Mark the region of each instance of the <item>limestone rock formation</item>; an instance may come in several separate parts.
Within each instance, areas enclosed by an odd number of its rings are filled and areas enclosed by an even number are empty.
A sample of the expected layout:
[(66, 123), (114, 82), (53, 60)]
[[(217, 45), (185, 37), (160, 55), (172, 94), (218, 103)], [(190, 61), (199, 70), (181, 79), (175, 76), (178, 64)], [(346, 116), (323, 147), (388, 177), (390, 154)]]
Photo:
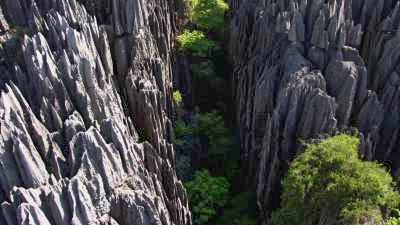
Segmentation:
[(147, 225), (192, 225), (186, 193), (175, 173), (174, 149), (171, 143), (171, 119), (173, 115), (173, 107), (171, 101), (173, 65), (174, 56), (172, 52), (174, 35), (179, 26), (176, 13), (181, 6), (178, 1), (148, 0), (1, 0), (0, 6), (0, 224), (13, 225), (31, 224), (36, 225), (126, 225), (130, 224)]
[(399, 150), (400, 108), (399, 87), (400, 31), (400, 2), (396, 0), (369, 1), (365, 0), (256, 0), (248, 1), (230, 0), (231, 9), (230, 38), (230, 53), (233, 63), (234, 96), (237, 104), (237, 121), (239, 128), (243, 159), (248, 165), (249, 182), (253, 184), (257, 190), (258, 204), (266, 219), (279, 202), (280, 181), (289, 163), (297, 153), (299, 145), (298, 140), (315, 137), (321, 133), (333, 133), (338, 130), (354, 127), (358, 129), (363, 140), (361, 150), (362, 155), (367, 159), (376, 159), (389, 164), (393, 175), (398, 175), (400, 170)]

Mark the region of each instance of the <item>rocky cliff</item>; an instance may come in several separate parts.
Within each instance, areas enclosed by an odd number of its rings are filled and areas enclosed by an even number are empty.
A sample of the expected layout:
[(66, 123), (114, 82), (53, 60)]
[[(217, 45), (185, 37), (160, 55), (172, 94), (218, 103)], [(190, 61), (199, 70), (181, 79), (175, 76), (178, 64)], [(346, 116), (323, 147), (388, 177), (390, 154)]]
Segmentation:
[(148, 0), (1, 0), (0, 6), (0, 224), (13, 225), (25, 224), (40, 225), (134, 224), (191, 225), (191, 218), (185, 191), (175, 172), (174, 148), (171, 144), (173, 107), (171, 102), (172, 80), (174, 56), (172, 52), (174, 35), (179, 26), (177, 13), (182, 9), (178, 1)]
[(350, 1), (340, 0), (231, 0), (230, 52), (234, 68), (233, 78), (237, 120), (239, 128), (243, 159), (247, 162), (249, 176), (257, 191), (258, 204), (266, 218), (279, 201), (280, 180), (299, 148), (299, 140), (315, 137), (322, 133), (332, 133), (355, 126), (361, 134), (362, 141), (361, 152), (364, 158), (370, 160), (377, 159), (390, 165), (393, 175), (398, 175), (400, 168), (399, 152), (400, 138), (400, 69), (399, 65), (400, 53), (400, 2), (395, 0), (354, 0)]

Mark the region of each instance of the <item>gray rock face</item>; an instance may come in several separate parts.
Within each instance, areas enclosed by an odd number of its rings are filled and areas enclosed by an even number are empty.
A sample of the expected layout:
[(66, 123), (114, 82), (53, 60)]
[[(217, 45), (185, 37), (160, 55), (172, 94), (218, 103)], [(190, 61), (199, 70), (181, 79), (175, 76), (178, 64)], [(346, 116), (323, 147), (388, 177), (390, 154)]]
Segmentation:
[(248, 164), (249, 182), (255, 185), (258, 196), (258, 204), (266, 219), (279, 200), (280, 181), (289, 163), (297, 153), (299, 140), (315, 137), (321, 133), (333, 133), (337, 130), (355, 127), (360, 131), (362, 139), (361, 152), (366, 159), (377, 159), (391, 165), (394, 176), (399, 174), (400, 163), (398, 159), (400, 139), (399, 133), (400, 125), (399, 71), (400, 47), (399, 33), (400, 15), (400, 2), (391, 0), (372, 1), (316, 0), (257, 0), (249, 1), (231, 0), (230, 53), (233, 63), (234, 96), (237, 104), (237, 121), (239, 128), (243, 158)]
[(69, 0), (5, 0), (0, 3), (0, 218), (0, 224), (13, 225), (126, 225), (131, 224), (154, 225), (192, 225), (186, 193), (175, 173), (174, 149), (171, 144), (171, 120), (174, 111), (171, 101), (173, 65), (172, 45), (177, 25), (175, 12), (179, 2), (155, 0), (83, 1)]

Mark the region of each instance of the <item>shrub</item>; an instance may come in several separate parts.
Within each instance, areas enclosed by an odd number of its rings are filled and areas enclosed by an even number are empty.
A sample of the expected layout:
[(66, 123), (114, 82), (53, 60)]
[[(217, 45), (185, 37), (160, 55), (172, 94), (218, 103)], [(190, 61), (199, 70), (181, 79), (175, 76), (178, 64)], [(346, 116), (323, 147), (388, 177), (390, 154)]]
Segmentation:
[(207, 38), (203, 32), (199, 31), (193, 31), (185, 30), (182, 34), (177, 37), (177, 39), (181, 49), (189, 51), (194, 55), (196, 56), (205, 57), (209, 56), (212, 51), (217, 49), (219, 48), (215, 42), (208, 39)]
[(219, 32), (219, 31), (223, 30), (224, 26), (224, 17), (225, 13), (229, 8), (228, 4), (223, 0), (189, 0), (189, 16), (192, 22), (199, 27), (203, 29), (215, 31)]
[(225, 177), (212, 177), (207, 170), (204, 170), (196, 172), (192, 181), (185, 183), (186, 190), (187, 190), (192, 209), (194, 224), (205, 224), (212, 218), (216, 215), (217, 209), (224, 206), (227, 202), (230, 185), (228, 181)]
[(231, 149), (233, 144), (232, 140), (232, 136), (229, 130), (225, 125), (223, 116), (217, 111), (215, 111), (208, 113), (201, 113), (195, 116), (196, 125), (194, 130), (194, 134), (198, 136), (202, 136), (207, 138), (208, 142), (208, 146), (210, 158), (218, 156), (223, 156)]
[(283, 182), (282, 208), (272, 214), (272, 224), (277, 225), (312, 224), (317, 224), (320, 219), (339, 221), (334, 224), (344, 224), (349, 225), (369, 221), (379, 225), (386, 216), (383, 212), (388, 212), (399, 203), (399, 194), (395, 192), (392, 179), (382, 166), (376, 163), (361, 161), (358, 156), (359, 139), (346, 135), (339, 135), (325, 140), (318, 144), (311, 144), (307, 146), (305, 152), (296, 158), (289, 168), (288, 173)]

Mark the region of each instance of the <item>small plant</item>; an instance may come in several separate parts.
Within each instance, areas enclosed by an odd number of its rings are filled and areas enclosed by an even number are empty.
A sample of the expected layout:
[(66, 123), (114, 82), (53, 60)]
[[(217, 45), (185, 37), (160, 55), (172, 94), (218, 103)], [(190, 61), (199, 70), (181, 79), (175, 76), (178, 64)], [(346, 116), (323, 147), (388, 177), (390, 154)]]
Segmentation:
[(228, 4), (223, 0), (188, 0), (189, 6), (189, 16), (192, 22), (193, 23), (202, 29), (218, 32), (224, 30), (224, 20), (225, 12), (229, 10)]
[(187, 190), (192, 210), (194, 222), (196, 224), (207, 224), (208, 221), (215, 216), (216, 216), (218, 208), (222, 207), (227, 203), (230, 185), (228, 181), (225, 177), (212, 177), (207, 170), (202, 170), (196, 172), (192, 181), (185, 183), (186, 190)]
[(317, 144), (311, 144), (307, 146), (304, 153), (298, 156), (290, 166), (288, 173), (283, 182), (282, 208), (272, 214), (272, 224), (276, 225), (311, 224), (317, 224), (322, 219), (326, 221), (336, 221), (338, 225), (380, 224), (387, 216), (384, 212), (389, 212), (396, 207), (399, 202), (399, 194), (395, 191), (392, 176), (379, 164), (360, 160), (358, 154), (358, 138), (346, 135), (339, 135), (327, 139)]
[(217, 50), (218, 49), (218, 45), (213, 41), (209, 40), (203, 32), (199, 31), (193, 31), (185, 30), (182, 34), (177, 37), (177, 39), (181, 49), (189, 51), (194, 55), (196, 56), (205, 57), (209, 56), (213, 50)]
[(182, 96), (180, 91), (178, 90), (177, 90), (173, 92), (173, 99), (176, 105), (180, 106), (182, 102)]

